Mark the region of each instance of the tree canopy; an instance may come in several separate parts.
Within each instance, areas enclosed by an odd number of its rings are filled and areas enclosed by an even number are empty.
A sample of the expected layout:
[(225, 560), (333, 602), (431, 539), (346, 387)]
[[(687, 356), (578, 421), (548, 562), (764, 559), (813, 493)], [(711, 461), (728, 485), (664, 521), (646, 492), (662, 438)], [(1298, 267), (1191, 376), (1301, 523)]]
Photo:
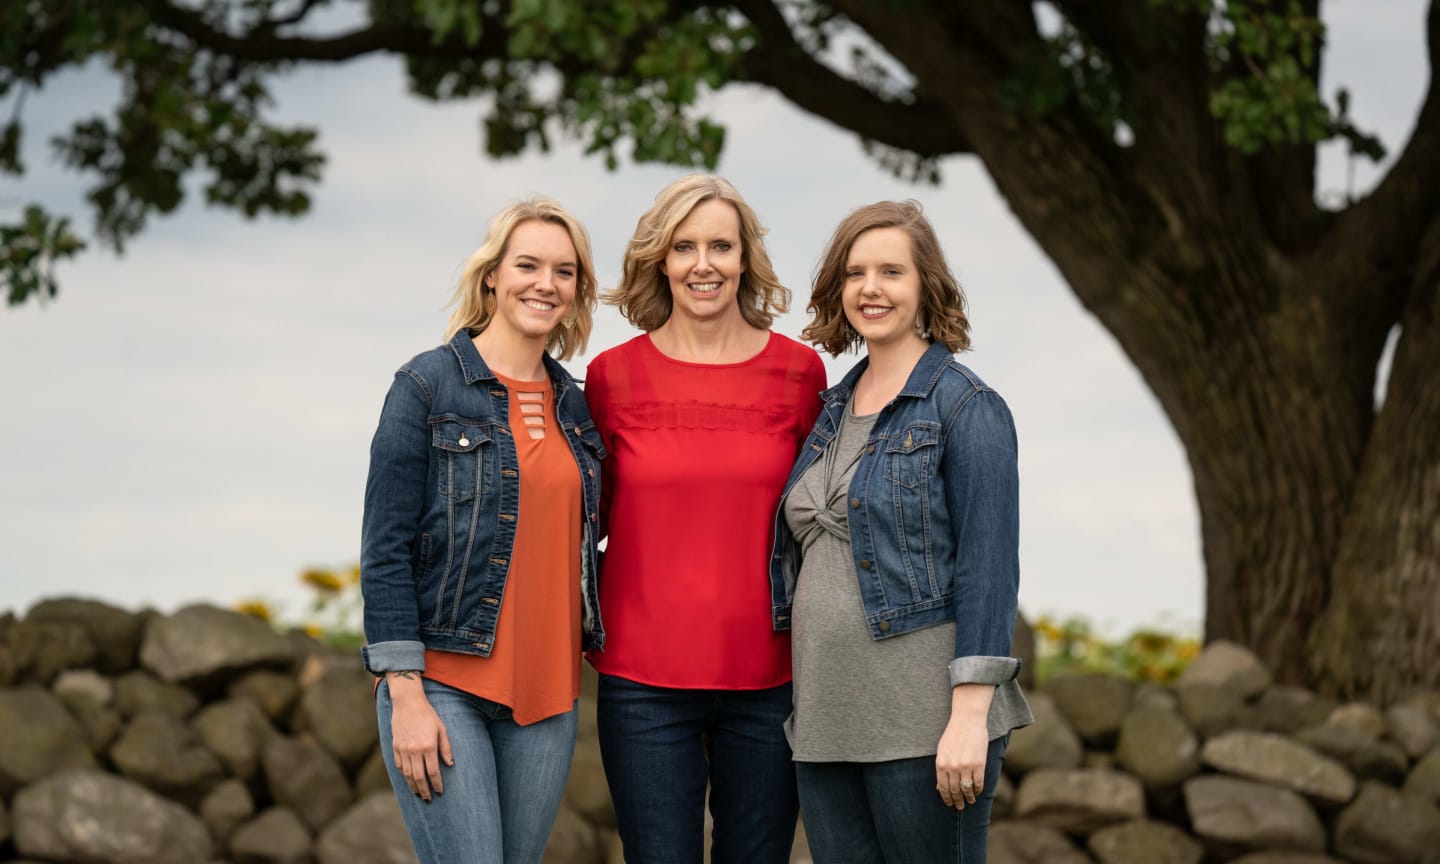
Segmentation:
[[(1339, 138), (1355, 158), (1382, 159), (1382, 143), (1352, 123), (1348, 94), (1319, 90), (1325, 35), (1317, 0), (1054, 0), (1042, 4), (1009, 0), (733, 0), (26, 0), (0, 9), (0, 96), (16, 106), (0, 140), (0, 169), (19, 176), (25, 100), (62, 70), (101, 60), (124, 82), (115, 112), (81, 120), (51, 143), (65, 164), (89, 177), (95, 243), (119, 250), (144, 230), (149, 215), (174, 211), (194, 174), (208, 201), (247, 214), (303, 215), (323, 174), (318, 130), (284, 127), (270, 118), (272, 83), (292, 67), (386, 53), (403, 58), (411, 91), (425, 100), (475, 100), (483, 107), (485, 151), (496, 158), (551, 146), (552, 136), (572, 136), (612, 169), (628, 160), (713, 168), (728, 132), (703, 113), (703, 93), (737, 81), (758, 84), (857, 135), (882, 166), (916, 182), (938, 182), (940, 157), (968, 153), (980, 159), (1020, 220), (1142, 372), (1186, 446), (1201, 510), (1207, 570), (1207, 636), (1233, 638), (1254, 648), (1285, 677), (1333, 692), (1390, 695), (1440, 678), (1432, 658), (1440, 647), (1440, 401), (1431, 370), (1440, 368), (1440, 99), (1432, 80), (1413, 133), (1378, 186), (1362, 199), (1316, 200), (1316, 146)], [(54, 263), (82, 249), (69, 214), (51, 214), (37, 201), (0, 229), (0, 275), (11, 305), (57, 293)], [(1400, 333), (1384, 406), (1372, 397), (1380, 351), (1394, 330)], [(1440, 9), (1433, 1), (1423, 22), (1432, 71), (1440, 51)]]

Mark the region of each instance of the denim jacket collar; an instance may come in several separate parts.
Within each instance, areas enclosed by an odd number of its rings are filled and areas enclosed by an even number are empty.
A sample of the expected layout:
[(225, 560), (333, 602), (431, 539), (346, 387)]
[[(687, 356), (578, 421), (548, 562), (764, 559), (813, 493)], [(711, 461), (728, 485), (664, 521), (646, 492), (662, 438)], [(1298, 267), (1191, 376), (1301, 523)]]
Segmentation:
[[(481, 381), (494, 381), (498, 380), (494, 372), (490, 370), (473, 343), (473, 335), (463, 327), (450, 339), (449, 346), (456, 356), (466, 383), (471, 384)], [(547, 352), (541, 356), (548, 376), (561, 390), (573, 379), (559, 362)]]
[[(953, 359), (953, 355), (943, 343), (932, 342), (916, 364), (902, 389), (896, 396), (924, 398), (929, 396), (947, 363)], [(838, 401), (842, 404), (848, 401), (860, 376), (868, 367), (869, 359), (868, 355), (858, 362), (840, 382), (819, 394), (827, 404)]]

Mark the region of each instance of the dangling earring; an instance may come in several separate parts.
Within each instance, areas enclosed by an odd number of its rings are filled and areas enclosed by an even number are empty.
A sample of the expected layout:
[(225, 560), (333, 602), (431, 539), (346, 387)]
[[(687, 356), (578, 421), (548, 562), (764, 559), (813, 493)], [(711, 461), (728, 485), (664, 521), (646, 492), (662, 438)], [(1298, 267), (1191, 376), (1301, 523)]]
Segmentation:
[(928, 341), (930, 337), (929, 329), (925, 326), (922, 314), (918, 313), (914, 324), (914, 329), (917, 335)]
[(578, 306), (573, 303), (562, 318), (562, 326), (568, 329), (574, 327), (578, 320)]

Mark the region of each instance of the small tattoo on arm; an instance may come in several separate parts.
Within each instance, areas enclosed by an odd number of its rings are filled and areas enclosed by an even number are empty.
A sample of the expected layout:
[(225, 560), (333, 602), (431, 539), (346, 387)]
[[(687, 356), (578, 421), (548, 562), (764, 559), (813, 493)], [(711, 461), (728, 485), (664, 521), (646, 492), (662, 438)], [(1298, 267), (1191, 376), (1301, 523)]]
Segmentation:
[(419, 672), (414, 670), (402, 670), (388, 673), (391, 677), (402, 678), (409, 680), (418, 680), (421, 676)]

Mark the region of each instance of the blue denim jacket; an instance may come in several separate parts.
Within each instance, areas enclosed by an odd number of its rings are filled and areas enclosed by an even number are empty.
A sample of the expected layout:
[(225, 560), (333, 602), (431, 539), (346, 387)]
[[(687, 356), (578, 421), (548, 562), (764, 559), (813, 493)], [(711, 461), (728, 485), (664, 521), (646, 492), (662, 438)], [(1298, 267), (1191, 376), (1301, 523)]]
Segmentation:
[[(447, 344), (418, 355), (398, 370), (385, 401), (373, 441), (364, 504), (361, 571), (366, 646), (361, 650), (367, 670), (375, 674), (402, 669), (423, 670), (425, 648), (485, 656), (491, 652), (514, 543), (520, 488), (518, 461), (510, 427), (508, 390), (492, 373), (463, 329)], [(581, 563), (582, 616), (585, 648), (603, 648), (595, 575), (600, 468), (605, 452), (577, 382), (548, 354), (543, 360), (554, 387), (557, 418), (579, 467), (583, 491)]]
[[(1018, 491), (1017, 446), (1012, 417), (1003, 399), (937, 342), (920, 358), (899, 395), (883, 408), (872, 429), (849, 488), (851, 546), (868, 628), (873, 639), (879, 640), (952, 620), (956, 623), (955, 660), (950, 664), (951, 683), (1006, 683), (1019, 673), (1020, 661), (1010, 656), (1018, 592)], [(855, 384), (868, 364), (866, 357), (837, 385), (822, 393), (825, 405), (787, 481), (784, 496), (833, 440)], [(798, 567), (798, 547), (781, 511), (777, 508), (770, 574), (775, 629), (788, 629)]]

